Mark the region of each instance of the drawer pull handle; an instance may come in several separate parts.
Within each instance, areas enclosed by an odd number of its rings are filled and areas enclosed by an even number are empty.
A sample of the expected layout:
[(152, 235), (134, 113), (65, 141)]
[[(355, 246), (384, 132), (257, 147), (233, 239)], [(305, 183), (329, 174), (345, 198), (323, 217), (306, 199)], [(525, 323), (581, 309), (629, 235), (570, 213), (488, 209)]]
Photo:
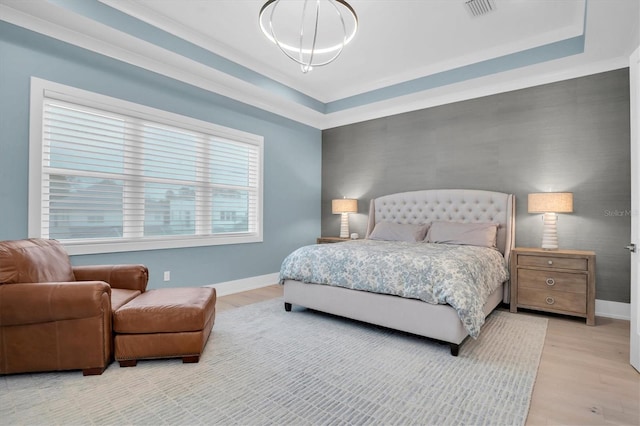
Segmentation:
[(555, 284), (555, 280), (552, 278), (547, 278), (546, 280), (546, 284), (549, 286), (554, 286)]
[(547, 297), (546, 299), (546, 303), (550, 305), (552, 305), (556, 302), (555, 301), (553, 297)]
[(552, 260), (548, 260), (548, 265), (553, 265), (553, 261)]

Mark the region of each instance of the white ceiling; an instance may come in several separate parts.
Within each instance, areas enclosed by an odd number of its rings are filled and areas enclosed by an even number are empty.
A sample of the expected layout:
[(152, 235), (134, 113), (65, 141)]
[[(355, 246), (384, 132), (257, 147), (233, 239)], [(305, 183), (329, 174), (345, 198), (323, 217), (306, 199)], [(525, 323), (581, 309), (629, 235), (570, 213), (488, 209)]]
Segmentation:
[[(464, 5), (465, 0), (349, 0), (359, 17), (359, 32), (335, 62), (306, 74), (263, 36), (258, 26), (258, 13), (265, 0), (86, 0), (94, 9), (94, 16), (76, 7), (69, 0), (0, 0), (0, 18), (11, 22), (171, 76), (313, 126), (323, 128), (438, 104), (627, 66), (630, 53), (637, 47), (640, 22), (640, 0), (495, 0), (496, 10), (484, 16), (471, 17)], [(473, 75), (480, 67), (470, 68), (470, 76), (449, 82), (425, 83), (423, 79), (500, 58), (507, 64), (523, 60), (517, 53), (536, 48), (552, 49), (553, 44), (584, 36), (584, 49), (578, 53), (506, 68)], [(172, 47), (165, 37), (144, 37), (145, 23), (239, 64), (238, 68), (221, 68), (208, 58), (200, 59)], [(122, 27), (108, 21), (105, 6), (137, 19)], [(357, 100), (335, 112), (322, 111), (322, 106), (352, 96)], [(321, 107), (310, 107), (282, 89), (294, 90), (314, 99)], [(401, 83), (412, 84), (421, 81), (414, 92), (392, 91)], [(259, 78), (244, 75), (243, 68), (257, 72)], [(131, 31), (136, 21), (139, 32)]]
[(324, 102), (328, 102), (422, 76), (582, 34), (584, 17), (584, 0), (495, 0), (496, 11), (479, 17), (473, 17), (468, 13), (462, 0), (349, 0), (359, 18), (359, 28), (355, 39), (347, 46), (338, 60), (327, 66), (316, 68), (306, 76), (295, 63), (286, 57), (261, 32), (257, 24), (259, 11), (265, 0), (144, 0), (130, 1), (114, 0), (107, 3), (143, 20), (196, 43), (205, 48), (233, 60)]

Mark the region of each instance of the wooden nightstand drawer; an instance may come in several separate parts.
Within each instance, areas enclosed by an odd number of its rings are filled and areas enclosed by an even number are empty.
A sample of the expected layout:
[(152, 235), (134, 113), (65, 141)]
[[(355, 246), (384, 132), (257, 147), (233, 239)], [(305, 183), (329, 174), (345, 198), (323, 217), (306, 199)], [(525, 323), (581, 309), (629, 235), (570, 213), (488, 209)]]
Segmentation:
[(561, 313), (570, 312), (584, 316), (586, 313), (586, 294), (562, 292), (520, 287), (518, 294), (518, 305), (523, 307), (553, 311), (557, 311)]
[(331, 237), (318, 237), (316, 243), (318, 244), (337, 243), (347, 241), (349, 241), (349, 238)]
[(526, 287), (527, 288), (549, 291), (557, 291), (586, 294), (587, 286), (587, 274), (582, 274), (558, 272), (553, 270), (518, 269), (517, 274), (517, 279), (520, 288)]
[(517, 261), (519, 266), (526, 266), (550, 268), (568, 269), (586, 271), (588, 267), (587, 259), (567, 258), (548, 256), (535, 256), (523, 255), (519, 254)]
[(510, 262), (511, 278), (511, 285), (510, 308), (511, 312), (517, 312), (518, 308), (523, 308), (584, 317), (588, 325), (595, 325), (595, 253), (591, 251), (569, 250), (545, 250), (537, 248), (516, 248), (512, 250)]

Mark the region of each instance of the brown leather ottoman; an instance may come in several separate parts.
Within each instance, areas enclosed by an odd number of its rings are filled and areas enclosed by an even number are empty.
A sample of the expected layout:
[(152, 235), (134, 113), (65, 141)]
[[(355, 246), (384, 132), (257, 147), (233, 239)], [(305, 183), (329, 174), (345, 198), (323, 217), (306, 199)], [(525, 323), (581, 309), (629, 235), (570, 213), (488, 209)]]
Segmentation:
[(113, 330), (115, 334), (115, 357), (121, 367), (136, 366), (138, 359), (172, 358), (181, 357), (184, 363), (197, 362), (208, 340), (215, 318), (216, 293), (214, 288), (202, 287), (191, 287), (189, 288), (174, 288), (150, 290), (133, 299), (115, 311), (113, 317)]

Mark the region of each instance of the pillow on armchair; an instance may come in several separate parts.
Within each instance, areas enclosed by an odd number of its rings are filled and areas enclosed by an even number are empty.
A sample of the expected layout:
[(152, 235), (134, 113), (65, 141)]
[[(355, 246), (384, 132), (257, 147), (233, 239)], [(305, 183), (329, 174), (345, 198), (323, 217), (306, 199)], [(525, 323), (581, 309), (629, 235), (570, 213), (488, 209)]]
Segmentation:
[(71, 263), (67, 253), (62, 245), (57, 240), (37, 239), (20, 240), (0, 242), (0, 284), (30, 283), (63, 282), (75, 281)]
[(108, 265), (72, 266), (68, 255), (62, 244), (55, 240), (34, 238), (29, 239), (0, 242), (0, 284), (35, 283), (64, 283), (84, 281), (103, 281), (109, 284), (110, 288), (111, 307), (114, 311), (145, 291), (148, 280), (148, 269), (143, 265)]

